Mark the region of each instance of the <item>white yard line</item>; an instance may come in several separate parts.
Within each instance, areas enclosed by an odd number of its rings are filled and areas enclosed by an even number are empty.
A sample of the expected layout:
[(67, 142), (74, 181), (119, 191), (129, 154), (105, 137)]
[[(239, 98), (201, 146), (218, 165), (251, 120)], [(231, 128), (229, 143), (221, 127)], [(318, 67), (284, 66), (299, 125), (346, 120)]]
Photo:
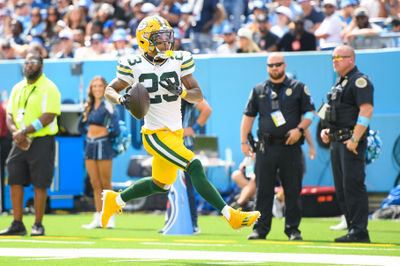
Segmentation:
[(313, 246), (303, 245), (298, 247), (303, 248), (312, 248), (329, 249), (342, 249), (359, 250), (369, 250), (373, 251), (376, 250), (393, 251), (400, 251), (400, 249), (392, 248), (386, 248), (368, 247), (352, 247), (334, 246)]
[(13, 239), (0, 239), (0, 242), (20, 242), (37, 243), (41, 243), (60, 244), (76, 244), (93, 245), (94, 243), (95, 242), (77, 241), (61, 241), (55, 240), (57, 241), (45, 240), (31, 240)]
[(103, 258), (136, 259), (156, 259), (191, 260), (204, 261), (202, 260), (221, 261), (267, 262), (309, 263), (343, 264), (372, 265), (400, 265), (400, 257), (392, 256), (351, 255), (317, 254), (281, 253), (240, 252), (197, 251), (185, 251), (162, 249), (68, 249), (44, 248), (0, 248), (0, 256), (11, 257), (37, 257), (52, 258), (56, 257), (73, 258), (79, 257), (86, 258)]
[[(210, 244), (192, 243), (174, 243), (156, 242), (141, 242), (141, 244), (146, 245), (156, 245), (173, 246), (211, 246), (224, 247), (228, 245), (226, 244)], [(235, 247), (242, 246), (244, 246), (239, 244), (234, 244)]]

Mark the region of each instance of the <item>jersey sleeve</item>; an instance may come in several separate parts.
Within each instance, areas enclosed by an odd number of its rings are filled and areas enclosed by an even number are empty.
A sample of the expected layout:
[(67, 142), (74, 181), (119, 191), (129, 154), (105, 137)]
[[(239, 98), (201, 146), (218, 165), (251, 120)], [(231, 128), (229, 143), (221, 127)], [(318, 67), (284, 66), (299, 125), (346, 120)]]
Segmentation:
[(128, 56), (124, 56), (126, 57), (122, 57), (118, 60), (117, 71), (117, 78), (122, 80), (126, 82), (131, 85), (134, 83), (134, 77), (133, 72), (128, 62), (129, 58)]
[(193, 57), (191, 53), (189, 52), (183, 51), (182, 53), (183, 59), (181, 65), (181, 75), (182, 77), (193, 73), (195, 69), (195, 65)]

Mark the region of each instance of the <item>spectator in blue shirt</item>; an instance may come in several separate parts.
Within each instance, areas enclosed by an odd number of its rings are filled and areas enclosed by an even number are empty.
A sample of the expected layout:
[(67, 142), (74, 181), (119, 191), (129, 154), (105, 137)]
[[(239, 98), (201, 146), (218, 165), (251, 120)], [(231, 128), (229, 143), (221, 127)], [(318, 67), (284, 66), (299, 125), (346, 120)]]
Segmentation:
[(355, 7), (356, 9), (357, 4), (356, 0), (342, 0), (340, 3), (340, 7), (341, 9), (338, 14), (340, 19), (346, 24), (344, 25), (349, 25), (351, 22), (353, 18)]
[(21, 45), (25, 44), (22, 33), (23, 31), (23, 27), (22, 23), (18, 20), (15, 19), (11, 21), (11, 36), (9, 36), (9, 40), (12, 45), (16, 44)]
[(43, 34), (44, 30), (44, 23), (42, 20), (42, 16), (39, 8), (38, 7), (34, 7), (36, 8), (33, 8), (30, 14), (30, 22), (28, 26), (25, 30), (24, 35), (26, 35), (30, 41), (30, 38), (32, 38), (32, 36), (37, 36)]
[(163, 17), (170, 23), (171, 27), (175, 28), (178, 27), (178, 24), (180, 20), (181, 12), (181, 7), (179, 3), (174, 0), (162, 0), (159, 6), (158, 5), (155, 11), (162, 17)]
[(211, 30), (213, 24), (221, 17), (221, 13), (217, 6), (218, 0), (204, 0), (202, 1), (190, 1), (189, 3), (193, 4), (192, 7), (192, 14), (194, 22), (191, 28), (191, 33), (190, 37), (194, 53), (207, 53), (212, 50), (213, 42), (213, 36)]
[(319, 8), (313, 5), (312, 4), (311, 0), (298, 0), (298, 2), (302, 8), (304, 16), (305, 21), (304, 24), (306, 30), (310, 32), (314, 33), (316, 30), (320, 25), (324, 19), (324, 15), (323, 11)]

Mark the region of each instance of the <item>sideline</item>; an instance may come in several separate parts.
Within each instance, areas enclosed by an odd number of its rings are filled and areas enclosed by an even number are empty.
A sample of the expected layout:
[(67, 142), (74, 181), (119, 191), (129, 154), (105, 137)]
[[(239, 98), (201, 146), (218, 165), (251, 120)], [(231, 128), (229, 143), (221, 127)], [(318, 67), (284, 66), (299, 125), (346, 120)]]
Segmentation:
[(214, 261), (225, 261), (262, 262), (277, 262), (300, 263), (353, 264), (362, 265), (400, 265), (400, 257), (392, 256), (351, 255), (317, 254), (281, 253), (240, 252), (196, 251), (182, 251), (162, 249), (77, 249), (35, 248), (0, 248), (0, 256), (9, 257), (41, 257), (45, 259), (54, 258), (95, 258), (152, 259), (194, 260), (199, 261), (209, 260)]

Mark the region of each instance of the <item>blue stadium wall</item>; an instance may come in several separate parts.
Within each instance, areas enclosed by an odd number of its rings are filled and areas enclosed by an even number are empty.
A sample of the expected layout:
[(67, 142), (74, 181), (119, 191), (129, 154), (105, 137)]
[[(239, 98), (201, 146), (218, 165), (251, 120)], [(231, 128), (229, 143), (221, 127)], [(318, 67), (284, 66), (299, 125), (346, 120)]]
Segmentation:
[[(195, 57), (196, 70), (194, 75), (198, 80), (206, 98), (214, 110), (206, 127), (206, 134), (219, 135), (219, 147), (222, 159), (227, 148), (233, 149), (233, 160), (238, 166), (243, 157), (240, 148), (240, 124), (244, 108), (250, 91), (257, 83), (261, 82), (267, 78), (266, 65), (267, 54), (260, 54), (252, 56), (237, 55), (230, 57), (218, 57), (214, 55), (206, 55)], [(399, 84), (400, 74), (398, 65), (400, 61), (400, 51), (392, 50), (381, 51), (373, 50), (357, 51), (356, 63), (361, 71), (369, 75), (375, 85), (375, 98), (374, 115), (370, 127), (379, 131), (384, 146), (381, 156), (372, 164), (367, 166), (367, 177), (366, 182), (368, 190), (372, 192), (379, 192), (388, 191), (393, 187), (394, 181), (400, 169), (393, 159), (393, 146), (400, 133), (400, 91)], [(336, 77), (332, 67), (330, 53), (320, 52), (311, 52), (307, 53), (286, 53), (287, 71), (293, 73), (309, 87), (316, 106), (319, 107), (327, 92), (331, 87)], [(78, 104), (80, 77), (71, 74), (71, 64), (76, 61), (70, 60), (45, 60), (44, 73), (59, 86), (62, 96), (62, 101), (71, 100)], [(307, 171), (302, 185), (333, 185), (332, 177), (329, 159), (329, 151), (318, 146), (316, 139), (316, 129), (318, 118), (316, 118), (311, 126), (311, 133), (317, 149), (317, 156), (315, 160), (306, 159), (306, 165)], [(84, 61), (83, 66), (83, 86), (85, 94), (91, 78), (97, 75), (102, 75), (110, 82), (115, 76), (116, 61), (110, 61)], [(21, 61), (8, 62), (0, 61), (1, 84), (0, 90), (10, 92), (13, 85), (22, 79), (21, 66)], [(115, 159), (113, 170), (113, 181), (124, 181), (128, 179), (127, 172), (130, 156), (145, 153), (142, 147), (130, 148), (129, 152)], [(134, 144), (140, 145), (140, 124), (125, 113), (125, 120), (133, 127)], [(225, 172), (211, 172), (212, 180), (228, 180), (219, 176)], [(306, 155), (309, 147), (305, 144), (303, 148)], [(257, 127), (255, 123), (253, 134)]]

